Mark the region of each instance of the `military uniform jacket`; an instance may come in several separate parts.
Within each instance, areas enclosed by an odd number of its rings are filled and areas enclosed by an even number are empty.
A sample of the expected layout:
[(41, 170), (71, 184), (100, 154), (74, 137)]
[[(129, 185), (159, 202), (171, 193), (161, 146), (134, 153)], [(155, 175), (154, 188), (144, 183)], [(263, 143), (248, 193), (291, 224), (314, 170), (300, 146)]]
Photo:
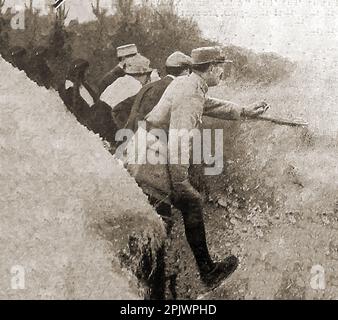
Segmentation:
[(145, 85), (137, 95), (134, 103), (131, 109), (130, 115), (127, 123), (126, 128), (134, 131), (135, 133), (137, 130), (137, 125), (139, 121), (143, 120), (148, 113), (150, 113), (160, 100), (163, 94), (169, 85), (175, 77), (168, 75), (162, 79)]
[(113, 83), (107, 87), (100, 97), (100, 100), (104, 102), (110, 106), (112, 110), (118, 105), (122, 102), (131, 97), (135, 96), (142, 88), (141, 82), (137, 80), (133, 77), (129, 75), (125, 75), (124, 77), (119, 78)]
[[(175, 134), (171, 137), (170, 132), (173, 128), (177, 130), (184, 129), (188, 131), (200, 128), (202, 123), (202, 116), (205, 115), (222, 119), (239, 119), (240, 115), (240, 109), (238, 105), (224, 100), (211, 98), (207, 96), (208, 88), (207, 84), (199, 75), (192, 73), (191, 75), (175, 78), (167, 88), (159, 102), (146, 117), (148, 131), (156, 128), (165, 130), (168, 138), (166, 148), (160, 148), (168, 154), (158, 154), (163, 158), (167, 157), (169, 164), (158, 164), (154, 165), (149, 163), (127, 166), (132, 170), (129, 170), (143, 190), (151, 195), (163, 200), (165, 195), (170, 194), (172, 187), (172, 183), (181, 182), (188, 179), (188, 171), (190, 164), (177, 164), (179, 159), (172, 159), (170, 147), (177, 145)], [(147, 145), (148, 150), (153, 148), (154, 144), (162, 143), (162, 147), (165, 141), (160, 141), (155, 143), (150, 141)], [(142, 158), (142, 154), (137, 156)], [(191, 143), (188, 148), (191, 149)], [(180, 159), (180, 152), (178, 156)]]

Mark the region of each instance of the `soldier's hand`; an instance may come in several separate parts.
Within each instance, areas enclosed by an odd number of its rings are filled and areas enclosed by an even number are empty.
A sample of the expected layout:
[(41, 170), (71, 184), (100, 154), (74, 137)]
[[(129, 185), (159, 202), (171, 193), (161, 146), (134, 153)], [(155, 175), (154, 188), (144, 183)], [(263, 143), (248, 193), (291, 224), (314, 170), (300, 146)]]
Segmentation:
[(255, 118), (264, 113), (268, 110), (270, 106), (264, 101), (259, 101), (261, 102), (257, 102), (243, 108), (242, 115), (243, 116), (249, 118)]

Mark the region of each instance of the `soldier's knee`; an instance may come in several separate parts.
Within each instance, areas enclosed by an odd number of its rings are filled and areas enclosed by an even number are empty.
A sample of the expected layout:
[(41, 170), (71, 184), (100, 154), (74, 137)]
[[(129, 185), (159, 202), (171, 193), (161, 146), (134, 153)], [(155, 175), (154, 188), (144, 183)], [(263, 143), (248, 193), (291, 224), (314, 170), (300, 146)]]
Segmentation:
[(185, 199), (180, 201), (176, 203), (175, 207), (180, 210), (183, 216), (184, 220), (190, 224), (194, 224), (199, 223), (204, 220), (203, 219), (203, 208), (202, 201), (199, 199), (192, 198), (194, 199)]
[(177, 199), (176, 203), (179, 207), (180, 211), (182, 209), (185, 211), (195, 211), (202, 210), (203, 207), (201, 198), (199, 198), (195, 197), (183, 198), (184, 197)]

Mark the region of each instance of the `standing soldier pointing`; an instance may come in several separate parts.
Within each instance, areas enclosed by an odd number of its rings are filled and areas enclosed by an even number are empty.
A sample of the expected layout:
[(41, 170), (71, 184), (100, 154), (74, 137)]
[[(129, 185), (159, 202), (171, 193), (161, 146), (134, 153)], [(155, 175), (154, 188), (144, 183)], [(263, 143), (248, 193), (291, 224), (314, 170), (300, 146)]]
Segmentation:
[[(179, 159), (181, 159), (180, 153), (171, 152), (170, 148), (181, 145), (178, 139), (183, 138), (169, 132), (185, 130), (188, 135), (194, 129), (200, 129), (203, 115), (224, 119), (237, 120), (243, 117), (256, 117), (264, 112), (267, 106), (265, 102), (257, 103), (247, 107), (241, 107), (233, 103), (218, 99), (212, 99), (207, 96), (208, 87), (218, 85), (222, 77), (225, 60), (219, 47), (206, 47), (192, 50), (192, 73), (186, 76), (178, 77), (171, 82), (158, 104), (154, 108), (145, 118), (147, 131), (154, 129), (164, 129), (167, 133), (168, 141), (167, 155), (169, 159), (169, 165), (161, 164), (153, 165), (149, 164), (132, 166), (128, 164), (128, 168), (138, 183), (147, 194), (151, 195), (150, 199), (153, 205), (157, 205), (157, 210), (160, 215), (167, 216), (170, 211), (170, 206), (162, 195), (169, 192), (170, 202), (176, 208), (181, 211), (183, 217), (186, 237), (193, 253), (203, 282), (208, 286), (215, 287), (235, 271), (238, 265), (238, 259), (234, 256), (226, 257), (222, 262), (214, 262), (210, 256), (207, 245), (203, 214), (202, 196), (191, 184), (189, 180), (189, 164), (180, 164)], [(178, 159), (170, 158), (171, 154), (178, 154)], [(192, 154), (192, 143), (190, 139), (189, 148)]]

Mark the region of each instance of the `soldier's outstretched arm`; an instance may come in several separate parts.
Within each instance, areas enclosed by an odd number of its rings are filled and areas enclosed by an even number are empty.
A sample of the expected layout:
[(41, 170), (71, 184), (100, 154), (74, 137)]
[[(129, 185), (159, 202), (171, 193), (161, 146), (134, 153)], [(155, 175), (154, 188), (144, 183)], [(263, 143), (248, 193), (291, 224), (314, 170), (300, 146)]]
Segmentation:
[(98, 95), (100, 96), (105, 90), (108, 86), (109, 86), (119, 78), (124, 76), (125, 74), (124, 70), (119, 66), (121, 65), (117, 65), (116, 67), (107, 73), (105, 75), (99, 82), (98, 87)]
[(90, 84), (86, 79), (84, 82), (83, 80), (83, 85), (89, 93), (90, 94), (94, 101), (95, 103), (99, 98), (98, 90), (94, 85)]
[(239, 120), (241, 117), (241, 112), (242, 108), (237, 104), (226, 100), (210, 97), (207, 97), (204, 106), (204, 110), (203, 115), (223, 120)]
[(216, 98), (208, 97), (205, 102), (205, 106), (203, 115), (224, 120), (239, 120), (242, 118), (255, 118), (262, 114), (269, 108), (268, 104), (264, 101), (259, 102), (246, 106), (241, 106), (235, 103), (229, 101)]

